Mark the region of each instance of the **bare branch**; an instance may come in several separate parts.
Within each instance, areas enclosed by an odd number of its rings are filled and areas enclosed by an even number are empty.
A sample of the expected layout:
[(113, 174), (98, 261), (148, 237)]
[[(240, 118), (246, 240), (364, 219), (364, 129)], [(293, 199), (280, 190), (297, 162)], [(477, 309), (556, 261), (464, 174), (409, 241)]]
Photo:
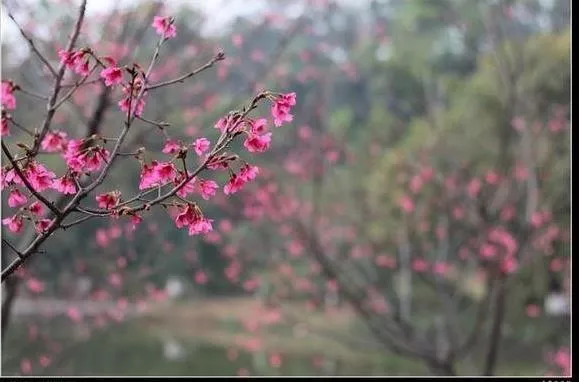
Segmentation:
[(9, 17), (15, 24), (19, 30), (21, 34), (28, 43), (28, 44), (32, 50), (38, 57), (51, 73), (54, 77), (58, 77), (57, 73), (52, 66), (44, 56), (37, 48), (32, 39), (23, 29), (15, 19), (11, 12), (7, 9), (7, 13)]
[(212, 67), (215, 63), (221, 61), (225, 59), (225, 55), (223, 52), (219, 52), (208, 62), (202, 66), (196, 69), (189, 73), (175, 79), (148, 86), (144, 89), (147, 91), (170, 85), (177, 83), (183, 83), (187, 79), (207, 69)]

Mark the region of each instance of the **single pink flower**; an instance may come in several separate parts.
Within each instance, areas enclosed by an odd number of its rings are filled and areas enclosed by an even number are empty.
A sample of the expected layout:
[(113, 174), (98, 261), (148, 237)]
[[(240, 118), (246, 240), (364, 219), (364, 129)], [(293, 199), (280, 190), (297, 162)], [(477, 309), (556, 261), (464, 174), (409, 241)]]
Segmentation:
[(45, 212), (45, 208), (43, 204), (38, 201), (36, 201), (32, 203), (28, 208), (31, 213), (36, 216), (43, 216)]
[(526, 313), (528, 317), (535, 318), (541, 315), (541, 307), (536, 304), (528, 304), (526, 308)]
[(152, 160), (152, 164), (144, 164), (142, 169), (139, 187), (140, 190), (142, 190), (158, 186), (159, 184), (158, 174), (155, 170), (157, 166), (158, 162)]
[(117, 85), (121, 84), (123, 80), (123, 71), (121, 68), (112, 66), (114, 67), (109, 67), (101, 71), (100, 77), (104, 79), (105, 83), (106, 86), (110, 86)]
[(238, 175), (234, 174), (230, 179), (230, 180), (224, 187), (224, 193), (227, 195), (233, 194), (237, 192), (244, 186), (245, 182)]
[(157, 33), (167, 39), (176, 37), (176, 29), (173, 18), (168, 16), (164, 17), (160, 16), (155, 16), (152, 26), (154, 27)]
[(52, 221), (49, 219), (41, 219), (35, 223), (35, 228), (38, 233), (42, 233), (48, 230), (49, 227)]
[(219, 187), (217, 183), (215, 181), (211, 180), (201, 180), (199, 183), (199, 187), (201, 195), (204, 200), (208, 200), (213, 196), (215, 195)]
[(195, 282), (198, 284), (203, 285), (207, 283), (208, 282), (208, 278), (207, 274), (203, 271), (197, 271), (195, 275)]
[(27, 374), (31, 373), (32, 369), (32, 362), (28, 359), (23, 359), (20, 364), (20, 367), (22, 374)]
[(131, 228), (132, 230), (136, 230), (137, 225), (138, 225), (143, 221), (142, 217), (136, 214), (132, 215), (131, 216)]
[(194, 142), (193, 146), (196, 153), (200, 156), (210, 148), (210, 141), (203, 137), (198, 139)]
[(244, 147), (250, 152), (262, 152), (266, 151), (269, 147), (271, 142), (271, 133), (267, 133), (262, 135), (251, 135), (246, 139), (244, 143)]
[(492, 185), (496, 185), (500, 181), (500, 177), (498, 173), (497, 173), (493, 170), (489, 170), (485, 176), (485, 178), (486, 182)]
[(53, 189), (64, 194), (72, 194), (70, 195), (76, 194), (77, 190), (77, 188), (76, 184), (73, 179), (68, 175), (66, 175), (53, 181), (52, 186)]
[(408, 213), (412, 213), (414, 211), (415, 207), (413, 200), (409, 197), (407, 196), (403, 196), (400, 200), (399, 202), (400, 206), (404, 212)]
[(49, 131), (45, 136), (41, 144), (42, 149), (48, 152), (56, 152), (65, 151), (67, 144), (67, 133), (60, 131)]
[(12, 208), (18, 207), (27, 203), (27, 198), (20, 190), (16, 189), (13, 189), (9, 195), (8, 200), (8, 205)]
[(179, 211), (179, 212), (175, 218), (175, 223), (178, 228), (182, 228), (189, 225), (198, 220), (199, 220), (199, 216), (195, 209), (191, 204), (187, 204), (183, 209)]
[(274, 123), (277, 127), (281, 127), (285, 122), (290, 122), (293, 120), (293, 116), (291, 113), (291, 107), (296, 104), (296, 93), (288, 93), (280, 96), (275, 99), (274, 104), (271, 110), (274, 119)]
[(70, 307), (67, 311), (67, 315), (73, 322), (77, 323), (81, 321), (83, 317), (82, 318), (82, 314), (78, 308), (74, 307)]
[(54, 173), (46, 169), (43, 165), (36, 162), (31, 162), (25, 170), (24, 175), (28, 180), (31, 185), (35, 190), (39, 192), (43, 191), (51, 186), (55, 177)]
[(480, 191), (482, 186), (482, 182), (477, 178), (473, 178), (469, 183), (467, 187), (467, 191), (468, 195), (472, 198), (476, 198)]
[(12, 81), (2, 81), (1, 83), (0, 104), (8, 109), (15, 109), (16, 105), (16, 100), (14, 94), (13, 94), (16, 87)]
[(259, 169), (257, 166), (247, 165), (243, 167), (239, 173), (239, 177), (245, 182), (247, 182), (251, 181), (255, 179), (259, 173)]
[(265, 118), (261, 118), (254, 121), (250, 121), (250, 133), (253, 135), (263, 134), (267, 132), (268, 128), (267, 125), (267, 121)]
[(121, 192), (117, 191), (113, 191), (108, 193), (102, 194), (96, 196), (96, 200), (98, 203), (99, 208), (107, 209), (111, 209), (115, 207), (120, 201)]
[(213, 229), (212, 224), (213, 220), (204, 218), (202, 219), (196, 220), (196, 221), (189, 225), (189, 235), (192, 236), (192, 235), (205, 234), (211, 232)]
[(166, 154), (177, 154), (181, 150), (182, 146), (178, 141), (170, 139), (169, 138), (166, 142), (162, 152)]
[(30, 278), (27, 282), (27, 286), (30, 291), (34, 293), (42, 293), (45, 289), (45, 283), (39, 280), (34, 278)]
[(177, 176), (178, 172), (173, 163), (164, 162), (166, 163), (158, 163), (155, 168), (156, 177), (162, 186), (167, 183), (173, 182)]

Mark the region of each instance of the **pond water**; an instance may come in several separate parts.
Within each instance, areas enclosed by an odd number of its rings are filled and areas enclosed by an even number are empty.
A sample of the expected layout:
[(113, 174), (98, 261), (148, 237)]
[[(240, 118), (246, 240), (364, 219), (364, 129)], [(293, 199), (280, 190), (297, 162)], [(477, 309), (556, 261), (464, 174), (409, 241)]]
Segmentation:
[(163, 338), (137, 325), (124, 324), (102, 330), (83, 341), (72, 342), (62, 337), (58, 342), (63, 344), (62, 350), (56, 355), (51, 356), (50, 366), (41, 367), (39, 359), (40, 354), (51, 354), (41, 349), (40, 344), (30, 343), (22, 346), (23, 331), (8, 337), (3, 347), (2, 375), (21, 375), (22, 360), (30, 360), (32, 367), (30, 374), (48, 376), (52, 375), (119, 376), (194, 376), (276, 375), (291, 376), (327, 375), (411, 375), (421, 371), (409, 369), (409, 365), (385, 359), (384, 363), (337, 360), (326, 357), (322, 354), (303, 356), (292, 354), (257, 352), (251, 353), (218, 345), (170, 336)]

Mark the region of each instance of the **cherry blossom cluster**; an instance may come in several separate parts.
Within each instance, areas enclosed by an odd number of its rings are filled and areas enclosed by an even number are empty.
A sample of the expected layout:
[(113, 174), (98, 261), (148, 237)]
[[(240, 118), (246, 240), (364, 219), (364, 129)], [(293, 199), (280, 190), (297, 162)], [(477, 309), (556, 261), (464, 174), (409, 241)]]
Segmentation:
[[(162, 153), (169, 157), (165, 160), (145, 160), (146, 149), (142, 148), (128, 156), (138, 160), (142, 168), (138, 184), (139, 194), (126, 199), (119, 190), (97, 191), (105, 179), (113, 162), (120, 157), (120, 150), (129, 129), (136, 119), (142, 119), (149, 93), (153, 89), (180, 82), (224, 59), (224, 54), (220, 52), (208, 64), (193, 72), (164, 83), (152, 84), (148, 80), (162, 44), (176, 36), (177, 31), (172, 17), (155, 16), (152, 26), (161, 37), (148, 69), (144, 70), (139, 64), (121, 65), (111, 57), (101, 57), (91, 48), (72, 49), (72, 47), (58, 51), (61, 67), (60, 82), (66, 70), (81, 76), (62, 101), (49, 100), (48, 110), (51, 111), (63, 102), (95, 72), (100, 71), (97, 79), (116, 94), (120, 93), (119, 108), (125, 116), (124, 124), (117, 138), (105, 138), (97, 134), (83, 138), (70, 137), (67, 133), (50, 126), (50, 119), (43, 130), (33, 135), (34, 142), (30, 145), (21, 143), (16, 145), (21, 151), (12, 150), (2, 141), (2, 149), (9, 162), (0, 171), (0, 190), (8, 190), (8, 206), (17, 210), (1, 221), (13, 233), (22, 233), (26, 221), (32, 222), (38, 235), (37, 240), (41, 243), (57, 229), (64, 229), (94, 217), (129, 217), (134, 227), (142, 221), (141, 214), (155, 205), (165, 207), (179, 228), (187, 228), (190, 235), (204, 234), (212, 231), (212, 219), (205, 217), (199, 205), (188, 198), (193, 194), (209, 201), (221, 187), (215, 180), (200, 176), (202, 172), (229, 171), (229, 181), (222, 187), (225, 195), (235, 194), (259, 175), (259, 168), (240, 159), (239, 154), (227, 152), (232, 141), (239, 137), (244, 137), (243, 147), (251, 154), (264, 153), (270, 146), (272, 137), (267, 117), (252, 118), (248, 115), (264, 100), (271, 101), (271, 123), (278, 128), (293, 120), (292, 107), (296, 105), (296, 93), (282, 94), (265, 91), (255, 96), (249, 105), (218, 120), (215, 126), (220, 135), (215, 142), (203, 136), (191, 142), (183, 142), (173, 138), (162, 128), (166, 141)], [(9, 124), (14, 122), (7, 110), (16, 108), (15, 91), (20, 88), (11, 81), (2, 81), (2, 136), (10, 135)], [(58, 153), (66, 165), (64, 173), (58, 175), (38, 160), (38, 153)], [(54, 194), (70, 198), (65, 208), (59, 208), (55, 199), (50, 200)], [(96, 208), (80, 204), (94, 189)], [(66, 218), (73, 212), (87, 215), (81, 219), (67, 224)], [(197, 157), (195, 170), (188, 170), (190, 153)], [(30, 254), (19, 254), (20, 260)]]

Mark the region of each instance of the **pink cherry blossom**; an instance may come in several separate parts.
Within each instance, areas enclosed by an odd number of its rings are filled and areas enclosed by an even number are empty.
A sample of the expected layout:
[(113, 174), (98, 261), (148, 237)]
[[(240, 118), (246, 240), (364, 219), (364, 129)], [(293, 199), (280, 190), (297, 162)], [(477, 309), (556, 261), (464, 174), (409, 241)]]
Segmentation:
[(476, 198), (478, 195), (480, 191), (482, 186), (482, 182), (477, 178), (473, 178), (469, 183), (467, 187), (467, 191), (469, 196), (472, 198)]
[(157, 174), (155, 170), (158, 164), (158, 161), (154, 161), (150, 164), (144, 164), (142, 170), (140, 180), (139, 189), (142, 190), (158, 186), (159, 184), (159, 180)]
[(184, 209), (180, 210), (180, 211), (175, 218), (175, 221), (177, 228), (182, 228), (189, 225), (199, 219), (198, 214), (191, 204), (187, 204)]
[(203, 285), (207, 283), (208, 282), (208, 278), (207, 274), (203, 271), (197, 271), (195, 275), (195, 282), (198, 284)]
[(413, 201), (410, 197), (406, 196), (403, 196), (400, 200), (399, 202), (400, 206), (404, 212), (409, 213), (413, 212), (415, 208), (414, 202)]
[(8, 199), (8, 205), (12, 208), (18, 207), (23, 205), (27, 203), (27, 198), (20, 190), (16, 189), (15, 189), (10, 192)]
[(282, 95), (276, 98), (273, 106), (271, 110), (274, 119), (274, 123), (277, 127), (281, 127), (285, 122), (289, 122), (293, 121), (293, 116), (291, 113), (291, 107), (296, 104), (296, 93), (287, 93), (289, 94)]
[(22, 374), (28, 374), (32, 372), (32, 362), (28, 359), (23, 359), (20, 364), (20, 367)]
[(156, 165), (154, 169), (156, 176), (156, 178), (162, 186), (163, 185), (174, 181), (177, 176), (178, 172), (173, 163), (161, 162)]
[(266, 151), (269, 147), (271, 142), (271, 133), (266, 133), (262, 135), (249, 135), (247, 139), (246, 139), (244, 143), (244, 147), (250, 152), (254, 153), (255, 152), (262, 152)]
[(52, 131), (48, 132), (42, 141), (41, 145), (42, 149), (48, 152), (58, 152), (66, 150), (67, 140), (67, 133), (60, 131)]
[(8, 124), (8, 118), (5, 118), (3, 113), (0, 119), (0, 137), (9, 136), (11, 135), (10, 130)]
[(261, 118), (254, 121), (250, 121), (250, 133), (254, 135), (262, 134), (266, 133), (268, 129), (267, 126), (267, 121), (265, 118)]
[(215, 195), (219, 187), (217, 183), (215, 181), (211, 180), (201, 180), (199, 183), (199, 188), (203, 199), (208, 200), (213, 196)]
[(121, 192), (117, 191), (113, 191), (111, 192), (97, 195), (96, 200), (98, 203), (99, 208), (107, 209), (111, 209), (115, 207), (120, 201)]
[(182, 146), (178, 141), (170, 139), (169, 138), (166, 142), (162, 152), (166, 154), (177, 154), (181, 150)]
[(155, 16), (152, 26), (154, 27), (157, 33), (167, 39), (176, 37), (176, 28), (173, 21), (173, 18), (168, 16), (164, 17), (160, 16)]
[(104, 79), (106, 87), (107, 86), (112, 86), (121, 84), (123, 80), (123, 71), (120, 67), (111, 66), (101, 71), (100, 76), (100, 77)]
[(535, 318), (541, 315), (541, 307), (535, 304), (528, 304), (526, 308), (526, 312), (527, 316), (532, 317), (530, 318)]
[[(197, 178), (193, 177), (184, 185), (177, 191), (177, 195), (184, 198), (189, 194), (195, 191), (195, 185), (196, 179)], [(192, 175), (186, 175), (185, 172), (181, 173), (176, 177), (174, 182), (175, 186), (177, 186), (183, 182), (186, 178), (186, 177), (190, 177)]]
[(8, 109), (16, 109), (16, 99), (13, 94), (16, 87), (13, 82), (9, 81), (1, 81), (1, 91), (0, 95), (1, 105)]
[(209, 149), (211, 144), (209, 140), (203, 137), (199, 138), (194, 142), (193, 147), (196, 153), (200, 156)]
[(43, 204), (38, 201), (36, 201), (32, 203), (28, 208), (31, 213), (36, 216), (43, 216), (45, 212), (45, 208)]
[(29, 163), (27, 168), (24, 171), (24, 175), (28, 180), (30, 184), (36, 191), (40, 192), (48, 188), (52, 185), (55, 175), (54, 173), (48, 170), (41, 164), (34, 161)]
[(212, 224), (213, 220), (204, 218), (202, 219), (196, 220), (196, 221), (189, 225), (189, 235), (192, 236), (192, 235), (205, 234), (210, 232), (214, 229), (213, 228)]
[(59, 192), (63, 193), (64, 194), (76, 194), (77, 190), (77, 188), (76, 184), (73, 179), (68, 175), (66, 175), (62, 177), (54, 180), (52, 184), (52, 188)]
[(81, 321), (82, 319), (82, 314), (78, 308), (74, 307), (70, 307), (67, 311), (67, 315), (72, 321), (77, 323)]
[(42, 233), (48, 230), (49, 227), (52, 221), (49, 219), (41, 219), (35, 223), (35, 228), (38, 233)]
[(45, 283), (35, 278), (29, 278), (27, 282), (27, 287), (31, 292), (36, 293), (42, 293), (45, 289)]
[(7, 225), (9, 230), (14, 233), (20, 233), (23, 228), (23, 218), (19, 215), (15, 215), (9, 218), (5, 218), (1, 221), (3, 225)]
[(239, 173), (239, 177), (245, 182), (249, 182), (255, 179), (259, 173), (259, 169), (257, 166), (247, 165), (243, 167)]
[(123, 98), (118, 104), (120, 108), (123, 112), (128, 113), (130, 109), (133, 114), (139, 117), (142, 116), (146, 102), (144, 97), (146, 93), (144, 93), (135, 106), (135, 99), (130, 97)]
[(244, 186), (246, 182), (237, 175), (235, 173), (230, 179), (230, 180), (224, 187), (224, 193), (227, 195), (233, 194), (237, 192)]

